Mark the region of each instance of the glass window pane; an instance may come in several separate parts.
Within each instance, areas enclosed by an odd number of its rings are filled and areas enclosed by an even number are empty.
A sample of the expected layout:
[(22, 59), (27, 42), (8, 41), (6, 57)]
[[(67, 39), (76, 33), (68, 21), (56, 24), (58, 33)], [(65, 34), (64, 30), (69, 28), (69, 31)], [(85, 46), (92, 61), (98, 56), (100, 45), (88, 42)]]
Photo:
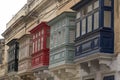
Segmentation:
[(110, 27), (111, 25), (111, 11), (104, 11), (104, 27)]
[(47, 39), (47, 46), (46, 44), (47, 48), (49, 48), (50, 38), (49, 36)]
[(92, 10), (92, 4), (88, 6), (88, 11), (86, 12), (91, 12)]
[(39, 31), (39, 37), (41, 35)]
[(41, 49), (43, 49), (43, 37), (41, 37)]
[(80, 18), (81, 14), (80, 10), (78, 13), (77, 11), (77, 14), (76, 19)]
[(37, 37), (37, 32), (36, 34), (36, 39)]
[(44, 30), (42, 28), (41, 34), (43, 35), (44, 34)]
[(82, 34), (83, 36), (86, 32), (86, 19), (83, 19), (82, 22)]
[(111, 0), (104, 0), (104, 6), (111, 6)]
[(94, 9), (98, 8), (99, 6), (99, 1), (97, 0), (94, 4)]
[(57, 46), (57, 33), (55, 33), (54, 36), (54, 46)]
[(88, 17), (88, 22), (87, 26), (88, 28), (88, 32), (91, 32), (92, 30), (92, 15)]
[(80, 35), (80, 22), (77, 23), (76, 32), (76, 37), (79, 37)]
[(37, 39), (35, 42), (35, 52), (37, 52)]
[(62, 39), (62, 44), (65, 43), (65, 38), (66, 40), (65, 36), (66, 34), (65, 33), (65, 29), (62, 29), (62, 35), (61, 33)]
[(38, 39), (38, 52), (40, 49), (40, 39)]
[(99, 12), (96, 12), (94, 15), (94, 29), (97, 29), (99, 26)]
[(81, 10), (82, 12), (82, 16), (85, 16), (87, 13), (87, 7), (85, 7)]
[(34, 52), (34, 47), (35, 49), (34, 41), (33, 43), (33, 54)]

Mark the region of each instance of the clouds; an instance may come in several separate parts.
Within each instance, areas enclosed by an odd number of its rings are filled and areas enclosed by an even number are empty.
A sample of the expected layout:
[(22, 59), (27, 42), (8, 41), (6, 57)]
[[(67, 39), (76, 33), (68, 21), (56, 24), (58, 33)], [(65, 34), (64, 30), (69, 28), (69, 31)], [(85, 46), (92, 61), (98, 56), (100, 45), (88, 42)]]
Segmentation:
[[(6, 25), (8, 22), (8, 20), (9, 22), (12, 17), (13, 16), (22, 8), (27, 1), (28, 0), (1, 0), (0, 3), (0, 34), (1, 34), (5, 31), (6, 27)], [(1, 39), (3, 37), (1, 36), (0, 36)]]

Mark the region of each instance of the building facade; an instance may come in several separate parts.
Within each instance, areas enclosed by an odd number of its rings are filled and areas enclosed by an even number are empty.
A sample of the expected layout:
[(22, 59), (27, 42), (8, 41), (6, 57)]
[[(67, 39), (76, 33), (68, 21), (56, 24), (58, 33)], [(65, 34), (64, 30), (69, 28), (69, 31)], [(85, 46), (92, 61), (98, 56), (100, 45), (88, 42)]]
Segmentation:
[(34, 75), (36, 78), (36, 80), (43, 79), (41, 80), (46, 80), (46, 79), (48, 80), (50, 77), (49, 70), (48, 72), (49, 58), (49, 45), (50, 27), (45, 23), (47, 22), (42, 22), (30, 31), (32, 35), (32, 43), (33, 47), (32, 52), (32, 59), (31, 64), (32, 62), (32, 68)]
[[(119, 23), (120, 19), (119, 15), (120, 11), (120, 0), (50, 0), (28, 0), (27, 4), (8, 22), (7, 28), (3, 34), (5, 38), (5, 44), (9, 43), (9, 45), (5, 45), (4, 66), (0, 67), (0, 80), (1, 78), (1, 71), (7, 79), (8, 76), (8, 80), (14, 79), (15, 80), (20, 79), (27, 80), (41, 80), (39, 79), (56, 80), (120, 80), (120, 54), (119, 56), (120, 50), (120, 46), (119, 44), (120, 40), (119, 33), (120, 35)], [(16, 38), (19, 43), (19, 50), (18, 67), (13, 65), (9, 59), (14, 57), (14, 49), (12, 54), (11, 54), (12, 50), (12, 45), (15, 44), (14, 41)], [(43, 22), (48, 22), (50, 29), (50, 43), (50, 56), (49, 53), (49, 49), (41, 49), (46, 46), (49, 48), (47, 43), (49, 39), (45, 40), (48, 36), (45, 39), (45, 33), (46, 29), (39, 31), (41, 27), (48, 27), (47, 23)], [(32, 45), (30, 42), (30, 37), (27, 36), (33, 28), (32, 35)], [(17, 70), (14, 68), (17, 67), (19, 72), (12, 73), (11, 71)], [(75, 21), (75, 15), (73, 12), (77, 13)], [(25, 66), (26, 63), (29, 66)], [(16, 73), (18, 75), (13, 75)], [(17, 63), (14, 60), (12, 61)], [(24, 56), (22, 55), (27, 54)], [(75, 35), (75, 39), (74, 36), (72, 36)], [(32, 46), (32, 50), (31, 47), (29, 47)]]
[(50, 29), (50, 60), (49, 69), (52, 73), (53, 71), (54, 76), (55, 76), (60, 80), (68, 80), (74, 76), (75, 76), (76, 70), (75, 72), (75, 67), (73, 61), (74, 54), (75, 50), (74, 46), (75, 30), (75, 18), (76, 14), (73, 12), (63, 12), (63, 13), (51, 20), (48, 24), (49, 24), (51, 28)]
[(0, 74), (1, 72), (0, 76), (0, 80), (4, 80), (5, 78), (5, 67), (4, 69), (5, 63), (4, 65), (5, 61), (5, 51), (4, 53), (5, 49), (5, 40), (4, 39), (0, 39)]
[(19, 52), (18, 67), (18, 74), (20, 78), (20, 79), (25, 80), (33, 80), (33, 75), (31, 69), (31, 57), (32, 51), (31, 53), (32, 49), (32, 45), (31, 44), (32, 38), (30, 34), (25, 34), (27, 35), (24, 35), (18, 40), (19, 44)]

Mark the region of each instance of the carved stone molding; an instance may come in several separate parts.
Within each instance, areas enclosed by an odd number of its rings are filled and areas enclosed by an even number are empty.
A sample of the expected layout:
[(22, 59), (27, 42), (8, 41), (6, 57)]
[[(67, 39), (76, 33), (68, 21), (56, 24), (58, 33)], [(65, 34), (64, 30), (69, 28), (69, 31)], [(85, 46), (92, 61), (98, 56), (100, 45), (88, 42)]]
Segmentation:
[(82, 61), (81, 62), (79, 61), (80, 66), (84, 71), (88, 73), (88, 74), (97, 72), (98, 71), (106, 71), (110, 70), (110, 65), (111, 67), (112, 60), (114, 56), (110, 54), (111, 55), (107, 54), (109, 55), (103, 54), (95, 54), (91, 55), (89, 57), (85, 57), (83, 61), (83, 58), (81, 58)]
[(57, 66), (56, 70), (54, 67), (54, 70), (49, 70), (52, 72), (53, 76), (57, 76), (57, 78), (64, 80), (68, 80), (69, 77), (69, 79), (75, 77), (78, 72), (75, 66), (70, 66), (70, 64), (68, 68), (68, 66), (63, 66), (58, 68)]

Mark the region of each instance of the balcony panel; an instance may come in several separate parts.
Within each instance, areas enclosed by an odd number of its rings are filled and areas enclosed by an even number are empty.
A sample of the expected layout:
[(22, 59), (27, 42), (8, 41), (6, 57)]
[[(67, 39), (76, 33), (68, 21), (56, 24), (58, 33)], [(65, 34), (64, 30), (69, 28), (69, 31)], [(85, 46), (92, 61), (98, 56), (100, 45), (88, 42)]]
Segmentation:
[(113, 54), (114, 48), (113, 44), (114, 42), (114, 36), (112, 31), (107, 30), (107, 31), (102, 29), (101, 31), (100, 28), (97, 32), (93, 32), (92, 36), (91, 34), (87, 34), (87, 37), (82, 38), (78, 40), (76, 40), (76, 42), (75, 47), (76, 45), (75, 59), (76, 59), (80, 57), (84, 57), (88, 55), (100, 53), (111, 54)]

